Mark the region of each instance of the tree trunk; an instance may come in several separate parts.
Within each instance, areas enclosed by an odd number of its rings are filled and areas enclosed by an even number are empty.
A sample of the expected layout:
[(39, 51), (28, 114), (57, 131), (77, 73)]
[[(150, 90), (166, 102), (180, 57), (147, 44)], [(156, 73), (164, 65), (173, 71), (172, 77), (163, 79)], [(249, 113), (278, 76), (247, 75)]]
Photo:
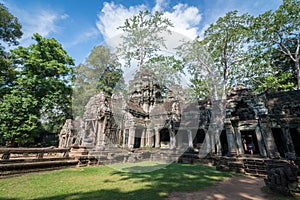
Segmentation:
[(300, 61), (296, 62), (295, 66), (296, 64), (297, 74), (297, 81), (298, 85), (297, 83), (297, 89), (300, 90), (300, 62), (298, 62)]
[(7, 145), (7, 147), (16, 147), (16, 144), (14, 136), (9, 142)]
[(225, 100), (227, 96), (226, 94), (226, 90), (228, 75), (228, 68), (226, 65), (224, 68), (223, 83), (222, 94), (221, 99), (224, 100)]

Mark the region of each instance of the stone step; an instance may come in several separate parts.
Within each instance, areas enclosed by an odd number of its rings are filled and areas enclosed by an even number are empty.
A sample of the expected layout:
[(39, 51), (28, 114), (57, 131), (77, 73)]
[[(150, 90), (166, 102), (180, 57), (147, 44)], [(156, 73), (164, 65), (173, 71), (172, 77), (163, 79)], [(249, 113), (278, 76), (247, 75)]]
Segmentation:
[(249, 172), (251, 173), (248, 172), (243, 173), (246, 175), (258, 177), (265, 178), (267, 177), (267, 175), (262, 173), (255, 173)]
[(17, 163), (21, 163), (38, 162), (55, 161), (70, 160), (70, 158), (66, 157), (52, 157), (48, 158), (43, 158), (39, 159), (33, 158), (15, 158), (7, 160), (0, 160), (0, 164), (4, 164)]
[(75, 167), (76, 166), (72, 166), (66, 165), (68, 166), (57, 166), (53, 167), (37, 168), (19, 170), (15, 170), (1, 171), (0, 174), (0, 179), (9, 177), (18, 176), (30, 173), (43, 172), (57, 170), (71, 167)]
[(20, 170), (20, 171), (28, 169), (41, 168), (48, 168), (60, 166), (75, 166), (78, 164), (78, 160), (74, 160), (74, 159), (72, 160), (56, 160), (52, 161), (34, 162), (30, 162), (16, 163), (0, 164), (0, 174), (4, 172), (5, 171), (16, 170)]

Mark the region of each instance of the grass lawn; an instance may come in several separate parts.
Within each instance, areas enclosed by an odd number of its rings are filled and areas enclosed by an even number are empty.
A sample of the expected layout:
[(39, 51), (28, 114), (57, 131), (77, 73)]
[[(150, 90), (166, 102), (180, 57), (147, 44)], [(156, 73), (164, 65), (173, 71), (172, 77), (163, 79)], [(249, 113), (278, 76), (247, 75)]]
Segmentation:
[[(230, 173), (216, 171), (214, 167), (202, 165), (175, 164), (167, 165), (162, 163), (144, 162), (145, 163), (134, 164), (118, 165), (113, 168), (106, 166), (71, 168), (43, 173), (29, 174), (17, 177), (0, 179), (0, 200), (7, 199), (99, 199), (162, 199), (166, 197), (173, 191), (195, 191), (202, 187), (210, 186), (216, 182), (221, 180), (225, 177), (234, 176)], [(124, 172), (113, 169), (115, 168), (125, 171), (133, 171), (142, 172), (149, 171), (155, 167), (159, 170), (146, 173), (138, 173)]]

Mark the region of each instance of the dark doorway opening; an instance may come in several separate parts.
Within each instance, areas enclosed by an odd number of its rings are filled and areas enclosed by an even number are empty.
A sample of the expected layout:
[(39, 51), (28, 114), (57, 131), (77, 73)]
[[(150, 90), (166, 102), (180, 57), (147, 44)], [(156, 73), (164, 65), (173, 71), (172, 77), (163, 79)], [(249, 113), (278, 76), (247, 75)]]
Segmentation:
[(170, 142), (170, 137), (169, 130), (166, 128), (164, 128), (160, 130), (160, 141), (161, 145), (168, 145)]
[(281, 157), (285, 157), (285, 147), (283, 137), (283, 133), (281, 129), (279, 128), (272, 128), (273, 137), (274, 137), (275, 144), (279, 153)]
[(259, 150), (258, 145), (257, 138), (254, 130), (248, 130), (246, 131), (241, 131), (241, 134), (243, 147), (245, 154), (251, 154), (251, 150), (252, 148), (253, 154), (259, 154)]
[(294, 147), (295, 153), (298, 155), (296, 156), (300, 156), (300, 134), (297, 130), (296, 128), (291, 128), (290, 131), (290, 133)]
[(222, 156), (224, 156), (228, 154), (228, 142), (226, 132), (225, 130), (222, 130), (220, 137), (221, 148)]
[(128, 146), (129, 133), (129, 129), (126, 129), (125, 132), (125, 145)]
[(134, 141), (134, 148), (140, 148), (141, 144), (141, 138), (143, 130), (144, 129), (136, 129)]
[(198, 129), (196, 135), (193, 140), (193, 144), (194, 148), (196, 148), (200, 149), (204, 141), (205, 137), (205, 131), (202, 129)]

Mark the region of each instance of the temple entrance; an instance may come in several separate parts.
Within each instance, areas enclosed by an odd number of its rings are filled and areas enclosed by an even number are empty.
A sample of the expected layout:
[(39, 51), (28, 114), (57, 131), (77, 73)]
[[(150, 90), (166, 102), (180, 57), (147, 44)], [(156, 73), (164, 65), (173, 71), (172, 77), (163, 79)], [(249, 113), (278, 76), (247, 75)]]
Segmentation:
[(297, 130), (296, 128), (291, 128), (290, 131), (290, 133), (294, 147), (295, 153), (298, 155), (296, 156), (300, 156), (300, 134)]
[(167, 128), (164, 128), (160, 130), (160, 144), (162, 148), (166, 148), (169, 147), (170, 140), (170, 136), (169, 131)]
[(134, 140), (134, 148), (140, 148), (141, 144), (141, 138), (143, 130), (144, 129), (136, 129)]
[(272, 131), (275, 143), (278, 151), (281, 157), (285, 157), (285, 147), (282, 136), (283, 136), (282, 130), (279, 128), (272, 128)]
[(125, 142), (125, 146), (128, 146), (129, 133), (129, 129), (126, 129), (125, 132), (125, 137), (124, 140), (125, 138), (124, 144)]
[(245, 131), (241, 131), (241, 135), (243, 147), (245, 154), (251, 154), (251, 150), (253, 154), (259, 154), (259, 150), (258, 145), (257, 138), (254, 130), (249, 130)]
[(228, 154), (228, 144), (226, 132), (225, 130), (222, 130), (220, 137), (221, 148), (222, 156), (224, 156)]
[(205, 138), (205, 131), (203, 129), (199, 129), (198, 128), (197, 133), (193, 140), (193, 144), (194, 148), (200, 149), (202, 145)]

